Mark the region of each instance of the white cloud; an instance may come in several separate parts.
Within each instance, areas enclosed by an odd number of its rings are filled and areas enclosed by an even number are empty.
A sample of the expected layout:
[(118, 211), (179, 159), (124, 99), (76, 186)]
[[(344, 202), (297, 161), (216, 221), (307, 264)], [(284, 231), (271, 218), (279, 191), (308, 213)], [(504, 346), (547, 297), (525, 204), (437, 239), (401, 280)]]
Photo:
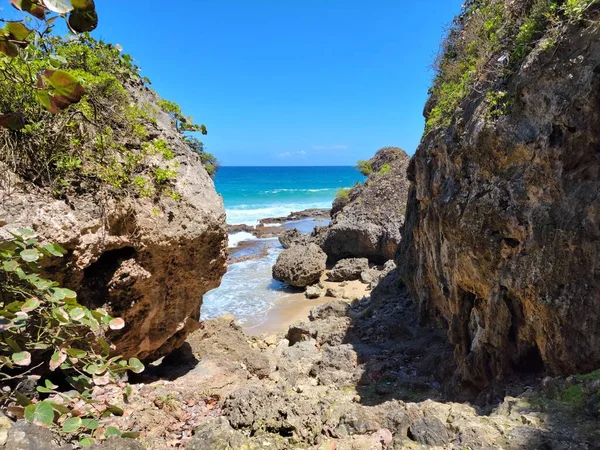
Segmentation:
[(349, 146), (344, 144), (335, 144), (331, 145), (314, 145), (313, 148), (315, 150), (346, 150), (350, 147)]
[(296, 156), (300, 156), (302, 157), (307, 155), (307, 152), (305, 151), (298, 151), (296, 152), (285, 152), (279, 153), (278, 152), (277, 157), (282, 158), (287, 158)]

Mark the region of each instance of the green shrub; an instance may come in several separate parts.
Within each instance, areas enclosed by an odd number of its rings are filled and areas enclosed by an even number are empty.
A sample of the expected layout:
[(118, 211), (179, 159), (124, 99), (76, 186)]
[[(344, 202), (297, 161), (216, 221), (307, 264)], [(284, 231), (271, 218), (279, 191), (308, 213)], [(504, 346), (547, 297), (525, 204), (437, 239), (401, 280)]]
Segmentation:
[[(101, 337), (108, 329), (118, 330), (125, 326), (123, 319), (111, 317), (104, 309), (91, 310), (78, 303), (76, 293), (40, 275), (40, 266), (44, 259), (50, 257), (62, 257), (66, 252), (59, 244), (39, 244), (34, 232), (22, 229), (13, 234), (14, 239), (0, 242), (0, 350), (0, 376), (7, 387), (13, 381), (18, 382), (2, 394), (4, 407), (11, 404), (17, 409), (21, 408), (25, 418), (34, 423), (52, 428), (75, 439), (104, 438), (96, 431), (107, 415), (119, 412), (119, 408), (113, 405), (107, 405), (106, 413), (101, 413), (91, 395), (91, 388), (119, 381), (122, 373), (128, 371), (141, 372), (145, 367), (135, 357), (127, 361), (117, 356), (112, 358), (110, 344)], [(71, 385), (74, 390), (66, 393), (60, 392), (53, 382), (47, 379), (36, 388), (39, 393), (49, 395), (49, 399), (43, 400), (27, 397), (18, 391), (21, 381), (28, 373), (52, 373)]]
[(370, 160), (359, 160), (356, 165), (356, 168), (362, 175), (367, 176), (371, 175), (373, 173), (373, 169), (372, 164)]
[(337, 190), (335, 200), (342, 203), (342, 204), (346, 204), (350, 201), (350, 197), (349, 195), (351, 191), (351, 189), (345, 188), (341, 188)]
[(381, 167), (377, 173), (379, 175), (383, 175), (388, 173), (391, 172), (391, 168), (390, 164), (386, 163), (384, 163)]

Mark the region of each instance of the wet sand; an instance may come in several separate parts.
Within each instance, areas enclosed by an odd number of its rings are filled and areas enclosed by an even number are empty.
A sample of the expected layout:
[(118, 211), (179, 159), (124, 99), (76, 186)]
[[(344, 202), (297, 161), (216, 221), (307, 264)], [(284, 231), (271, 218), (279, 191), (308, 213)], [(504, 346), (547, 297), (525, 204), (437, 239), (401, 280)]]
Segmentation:
[(339, 297), (324, 296), (314, 299), (306, 299), (304, 292), (295, 293), (286, 295), (279, 299), (276, 304), (268, 312), (266, 321), (261, 324), (248, 327), (242, 326), (245, 333), (255, 336), (266, 334), (286, 333), (289, 327), (295, 322), (307, 320), (311, 309), (320, 305), (337, 300), (341, 300), (350, 302), (354, 299), (359, 299), (369, 294), (367, 285), (357, 281), (341, 283), (327, 281), (325, 272), (321, 278), (320, 284), (324, 287), (323, 294), (329, 288), (343, 292), (345, 298)]
[(335, 300), (330, 297), (320, 297), (316, 299), (307, 299), (303, 293), (296, 293), (287, 295), (278, 300), (277, 304), (273, 308), (269, 310), (266, 321), (262, 324), (249, 327), (242, 326), (244, 332), (250, 335), (254, 335), (283, 333), (287, 332), (289, 326), (298, 321), (307, 320), (311, 309), (322, 304)]

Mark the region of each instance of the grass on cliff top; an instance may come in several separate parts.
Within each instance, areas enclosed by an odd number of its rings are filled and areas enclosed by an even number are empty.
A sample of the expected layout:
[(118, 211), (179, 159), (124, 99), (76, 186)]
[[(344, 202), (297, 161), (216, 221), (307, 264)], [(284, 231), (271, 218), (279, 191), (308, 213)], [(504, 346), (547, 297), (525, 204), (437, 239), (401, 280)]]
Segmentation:
[(508, 113), (512, 102), (505, 90), (508, 81), (536, 45), (540, 44), (543, 50), (549, 51), (556, 46), (560, 38), (560, 29), (565, 23), (586, 21), (586, 14), (599, 0), (534, 0), (527, 5), (513, 4), (509, 7), (514, 10), (507, 10), (507, 3), (503, 0), (469, 0), (464, 5), (461, 14), (456, 18), (442, 43), (440, 53), (434, 65), (437, 73), (429, 93), (425, 132), (450, 126), (461, 103), (472, 93), (478, 93), (488, 104), (488, 118), (495, 118)]
[[(192, 135), (196, 132), (206, 133), (204, 126), (197, 126), (182, 114), (178, 106), (172, 102), (138, 103), (129, 90), (143, 89), (148, 80), (140, 76), (131, 56), (124, 53), (116, 46), (94, 39), (88, 34), (64, 37), (40, 33), (14, 58), (0, 53), (0, 114), (18, 112), (22, 125), (14, 129), (0, 128), (0, 161), (27, 181), (49, 190), (58, 197), (87, 192), (95, 193), (101, 191), (120, 196), (127, 195), (158, 198), (164, 196), (179, 199), (175, 187), (178, 165), (168, 144), (160, 138), (157, 126), (157, 115), (160, 109), (171, 115), (182, 138), (192, 150), (198, 153), (209, 174), (213, 175), (218, 165), (216, 159), (205, 151), (202, 143)], [(35, 75), (48, 68), (67, 73), (81, 84), (85, 92), (81, 99), (56, 113), (50, 113), (40, 100)]]

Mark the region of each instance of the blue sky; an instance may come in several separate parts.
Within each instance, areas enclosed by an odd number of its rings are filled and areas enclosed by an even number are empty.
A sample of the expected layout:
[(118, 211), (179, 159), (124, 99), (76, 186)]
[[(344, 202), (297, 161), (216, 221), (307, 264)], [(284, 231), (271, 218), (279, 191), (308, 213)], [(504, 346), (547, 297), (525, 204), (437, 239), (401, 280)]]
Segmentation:
[(178, 102), (186, 113), (207, 126), (209, 134), (203, 138), (208, 150), (216, 155), (224, 165), (348, 165), (369, 157), (381, 146), (398, 145), (412, 155), (418, 144), (423, 128), (422, 110), (433, 74), (429, 68), (437, 51), (443, 31), (460, 8), (463, 0), (362, 0), (210, 0), (179, 2), (96, 0), (101, 22), (94, 36), (123, 46), (136, 60), (156, 91), (164, 98)]

